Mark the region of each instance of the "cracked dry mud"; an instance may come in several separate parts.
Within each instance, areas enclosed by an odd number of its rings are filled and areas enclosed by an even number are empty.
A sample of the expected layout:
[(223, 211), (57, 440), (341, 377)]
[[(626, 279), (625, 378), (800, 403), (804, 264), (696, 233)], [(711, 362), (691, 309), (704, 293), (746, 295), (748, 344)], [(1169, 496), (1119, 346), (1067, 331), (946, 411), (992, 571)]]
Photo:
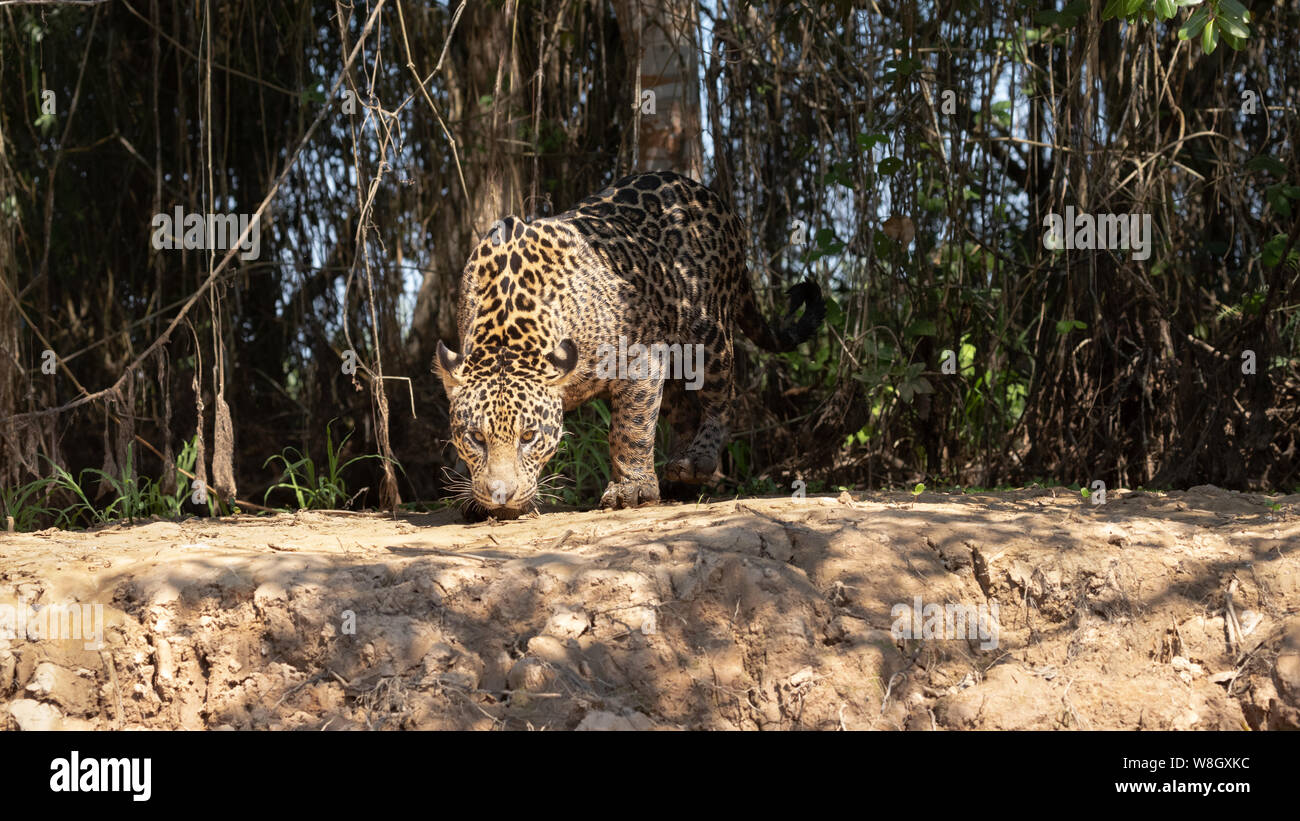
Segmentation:
[[(1063, 488), (980, 494), (842, 494), (839, 498), (761, 499), (608, 512), (552, 513), (505, 523), (461, 524), (457, 514), (411, 515), (320, 513), (107, 526), (96, 531), (0, 535), (0, 604), (102, 603), (106, 630), (99, 651), (76, 639), (0, 638), (0, 728), (578, 729), (1275, 729), (1300, 727), (1300, 498), (1240, 494), (1206, 486), (1167, 494), (1115, 491), (1098, 507)], [(918, 595), (924, 603), (998, 606), (997, 647), (977, 638), (894, 638), (895, 605), (910, 606)]]

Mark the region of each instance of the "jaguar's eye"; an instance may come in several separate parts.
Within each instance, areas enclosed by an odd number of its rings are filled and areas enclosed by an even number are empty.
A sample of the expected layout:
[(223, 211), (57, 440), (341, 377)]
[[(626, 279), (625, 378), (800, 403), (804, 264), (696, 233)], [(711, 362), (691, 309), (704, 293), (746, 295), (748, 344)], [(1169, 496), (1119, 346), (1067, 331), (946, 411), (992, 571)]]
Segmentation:
[(480, 445), (485, 445), (485, 438), (480, 431), (475, 430), (470, 432), (470, 437), (473, 442)]
[(525, 444), (531, 443), (536, 437), (536, 431), (532, 430), (527, 430), (521, 434), (520, 441)]

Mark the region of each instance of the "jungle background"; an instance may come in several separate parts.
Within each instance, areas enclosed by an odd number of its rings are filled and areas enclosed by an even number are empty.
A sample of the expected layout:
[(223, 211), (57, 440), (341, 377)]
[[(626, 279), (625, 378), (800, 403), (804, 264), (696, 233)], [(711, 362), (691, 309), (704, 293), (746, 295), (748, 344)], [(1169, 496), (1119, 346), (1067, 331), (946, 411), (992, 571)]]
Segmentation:
[[(20, 529), (209, 510), (233, 496), (238, 507), (414, 507), (438, 503), (457, 456), (447, 440), (446, 396), (429, 366), (439, 338), (452, 343), (459, 275), (469, 250), (501, 215), (551, 216), (634, 169), (671, 168), (701, 178), (735, 208), (749, 228), (751, 274), (769, 317), (784, 311), (783, 290), (804, 277), (816, 278), (832, 303), (825, 330), (795, 353), (741, 357), (733, 435), (714, 494), (790, 492), (790, 487), (1003, 486), (1050, 480), (1078, 486), (1185, 488), (1198, 485), (1285, 492), (1300, 486), (1300, 274), (1298, 270), (1300, 3), (1162, 0), (1087, 2), (686, 2), (682, 0), (509, 0), (467, 3), (97, 0), (74, 3), (0, 2), (0, 500)], [(1140, 261), (1130, 252), (1045, 249), (1043, 219), (1070, 206), (1080, 212), (1153, 215), (1152, 256)], [(258, 215), (261, 254), (154, 248), (152, 219), (174, 211)], [(565, 447), (550, 468), (564, 476), (560, 501), (590, 506), (609, 476), (600, 404), (571, 415)], [(194, 504), (195, 478), (217, 492)]]

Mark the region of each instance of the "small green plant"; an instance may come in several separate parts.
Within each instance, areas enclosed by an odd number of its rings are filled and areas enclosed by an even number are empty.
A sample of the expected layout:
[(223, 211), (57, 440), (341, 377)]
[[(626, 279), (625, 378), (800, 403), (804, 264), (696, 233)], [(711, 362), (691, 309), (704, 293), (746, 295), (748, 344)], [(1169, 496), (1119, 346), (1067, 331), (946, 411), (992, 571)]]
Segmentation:
[[(78, 478), (74, 478), (67, 470), (51, 461), (50, 464), (54, 471), (50, 487), (52, 491), (63, 491), (73, 498), (73, 503), (56, 511), (54, 526), (65, 529), (76, 527), (83, 513), (90, 524), (102, 523), (108, 521), (108, 516), (103, 512), (97, 510), (84, 491)], [(79, 476), (84, 476), (85, 470)]]
[[(726, 451), (731, 459), (729, 474), (738, 477), (747, 477), (752, 474), (751, 455), (750, 445), (748, 439), (734, 439), (727, 444)], [(741, 486), (748, 484), (750, 480), (741, 479)]]
[(566, 505), (589, 506), (596, 504), (612, 476), (607, 441), (610, 419), (610, 409), (606, 402), (599, 400), (589, 404), (570, 414), (565, 423), (566, 430), (554, 455), (543, 470), (539, 483), (546, 495)]
[(0, 516), (13, 518), (16, 531), (29, 531), (37, 529), (42, 521), (48, 521), (57, 517), (59, 510), (45, 505), (50, 490), (58, 481), (53, 477), (43, 477), (16, 488), (0, 487)]
[(84, 503), (84, 508), (100, 523), (118, 519), (133, 521), (137, 518), (150, 515), (149, 503), (158, 501), (161, 494), (151, 480), (136, 473), (134, 467), (134, 445), (128, 445), (126, 462), (121, 469), (120, 475), (115, 476), (96, 468), (81, 472), (99, 476), (102, 482), (112, 489), (114, 495), (102, 510), (96, 510), (86, 499), (84, 493), (79, 494)]
[(298, 509), (335, 509), (349, 498), (347, 486), (341, 473), (354, 463), (367, 459), (381, 459), (379, 454), (363, 454), (341, 462), (343, 448), (352, 434), (348, 433), (335, 447), (332, 437), (332, 425), (335, 419), (326, 424), (326, 463), (324, 471), (318, 472), (316, 464), (312, 458), (293, 447), (286, 447), (282, 453), (273, 455), (264, 462), (264, 468), (277, 461), (282, 465), (282, 472), (278, 482), (269, 487), (264, 495), (264, 505), (272, 492), (276, 490), (287, 490), (292, 492)]
[(788, 495), (784, 489), (768, 476), (750, 478), (738, 483), (735, 492), (737, 496), (755, 496)]
[[(51, 475), (39, 478), (15, 489), (0, 488), (0, 508), (5, 516), (13, 516), (16, 530), (31, 531), (44, 525), (67, 529), (122, 519), (131, 520), (152, 516), (179, 517), (190, 490), (190, 479), (184, 474), (192, 471), (197, 455), (195, 443), (192, 439), (184, 445), (177, 460), (178, 488), (170, 494), (164, 492), (160, 483), (136, 473), (134, 447), (128, 447), (126, 464), (117, 476), (99, 469), (84, 469), (75, 478), (69, 471), (49, 460)], [(97, 506), (85, 490), (96, 478), (112, 491), (112, 497), (102, 506)], [(60, 497), (71, 502), (61, 507), (54, 500)]]
[[(191, 473), (197, 460), (197, 439), (193, 438), (184, 444), (176, 460), (177, 488), (171, 493), (164, 492), (161, 483), (137, 473), (134, 466), (134, 446), (128, 446), (126, 463), (119, 474), (115, 476), (98, 469), (85, 469), (74, 480), (70, 473), (56, 465), (52, 488), (64, 490), (74, 498), (73, 504), (60, 512), (55, 524), (60, 527), (75, 526), (83, 516), (88, 524), (100, 524), (121, 519), (131, 521), (152, 516), (175, 518), (185, 515), (183, 506), (189, 499), (192, 482), (187, 474)], [(113, 495), (103, 507), (96, 507), (82, 488), (88, 486), (86, 475), (96, 476), (113, 491)], [(209, 513), (215, 512), (215, 500), (209, 496)]]
[[(177, 488), (172, 495), (163, 494), (159, 488), (154, 512), (166, 517), (176, 518), (184, 515), (185, 511), (183, 507), (190, 498), (193, 484), (190, 478), (197, 461), (197, 436), (184, 444), (176, 460), (176, 474)], [(210, 516), (216, 514), (216, 501), (209, 493), (207, 504)]]

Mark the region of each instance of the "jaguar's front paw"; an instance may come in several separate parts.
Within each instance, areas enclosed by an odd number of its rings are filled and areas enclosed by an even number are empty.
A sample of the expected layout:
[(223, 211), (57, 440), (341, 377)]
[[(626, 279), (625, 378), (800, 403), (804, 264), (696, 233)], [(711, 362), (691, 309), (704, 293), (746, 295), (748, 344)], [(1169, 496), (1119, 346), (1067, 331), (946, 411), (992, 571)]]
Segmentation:
[(660, 497), (657, 479), (653, 476), (645, 479), (633, 479), (610, 483), (602, 495), (600, 504), (602, 508), (616, 509), (636, 507), (640, 505), (657, 503)]

